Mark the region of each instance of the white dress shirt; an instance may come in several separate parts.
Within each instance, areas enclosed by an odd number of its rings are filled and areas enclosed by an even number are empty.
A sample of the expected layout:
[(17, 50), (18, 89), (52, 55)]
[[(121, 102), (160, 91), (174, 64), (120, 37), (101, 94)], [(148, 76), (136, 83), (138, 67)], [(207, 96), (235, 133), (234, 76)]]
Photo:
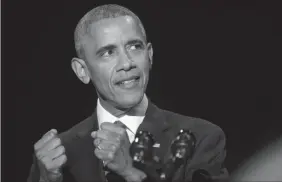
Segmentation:
[(140, 124), (143, 122), (144, 116), (133, 116), (125, 115), (120, 118), (118, 118), (113, 115), (103, 108), (98, 98), (97, 105), (97, 116), (99, 128), (100, 130), (100, 125), (104, 122), (108, 122), (113, 123), (118, 120), (120, 121), (127, 126), (127, 133), (131, 144), (134, 141), (135, 137), (135, 135)]

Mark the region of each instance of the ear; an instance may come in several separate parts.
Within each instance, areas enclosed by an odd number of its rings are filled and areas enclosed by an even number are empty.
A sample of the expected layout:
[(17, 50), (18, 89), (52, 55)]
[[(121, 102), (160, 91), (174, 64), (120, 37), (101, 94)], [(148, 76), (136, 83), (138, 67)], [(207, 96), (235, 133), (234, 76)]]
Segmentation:
[(153, 48), (151, 43), (148, 43), (147, 46), (148, 53), (149, 55), (150, 69), (152, 69), (153, 59)]
[(88, 71), (87, 66), (84, 60), (77, 58), (73, 58), (71, 61), (71, 65), (73, 70), (78, 78), (85, 84), (88, 84), (90, 81), (90, 77)]

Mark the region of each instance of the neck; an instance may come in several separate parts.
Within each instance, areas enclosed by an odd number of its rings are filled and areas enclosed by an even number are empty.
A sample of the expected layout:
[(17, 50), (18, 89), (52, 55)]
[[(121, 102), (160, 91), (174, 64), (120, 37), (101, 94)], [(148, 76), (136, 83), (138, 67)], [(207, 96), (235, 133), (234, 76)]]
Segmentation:
[(119, 118), (127, 114), (127, 115), (136, 116), (145, 116), (146, 111), (148, 106), (148, 99), (145, 93), (140, 103), (130, 108), (125, 109), (121, 109), (113, 106), (112, 105), (101, 98), (99, 96), (99, 100), (102, 107), (110, 113), (115, 116)]

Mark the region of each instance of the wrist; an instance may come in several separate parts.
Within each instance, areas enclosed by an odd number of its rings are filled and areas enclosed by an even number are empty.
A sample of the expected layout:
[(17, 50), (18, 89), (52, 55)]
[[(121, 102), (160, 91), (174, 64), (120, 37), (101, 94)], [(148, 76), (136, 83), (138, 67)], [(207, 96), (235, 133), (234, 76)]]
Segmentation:
[(57, 173), (55, 174), (51, 174), (47, 175), (47, 174), (44, 175), (40, 174), (40, 178), (39, 182), (62, 182), (63, 180), (63, 175), (61, 173)]
[(122, 175), (127, 182), (141, 182), (147, 177), (145, 173), (144, 172), (133, 167), (125, 171), (124, 172)]

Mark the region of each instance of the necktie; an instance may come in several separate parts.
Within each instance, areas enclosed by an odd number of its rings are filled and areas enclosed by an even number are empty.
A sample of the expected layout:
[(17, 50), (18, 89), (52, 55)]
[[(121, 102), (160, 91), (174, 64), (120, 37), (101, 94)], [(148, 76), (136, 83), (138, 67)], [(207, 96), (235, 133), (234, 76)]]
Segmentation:
[(113, 123), (117, 125), (118, 125), (125, 129), (127, 129), (127, 126), (120, 121), (118, 120)]
[(125, 125), (125, 124), (120, 121), (115, 121), (114, 123), (120, 126), (125, 129), (126, 129), (127, 135), (130, 142), (131, 144), (134, 140), (135, 138), (135, 133), (132, 133), (134, 132)]

